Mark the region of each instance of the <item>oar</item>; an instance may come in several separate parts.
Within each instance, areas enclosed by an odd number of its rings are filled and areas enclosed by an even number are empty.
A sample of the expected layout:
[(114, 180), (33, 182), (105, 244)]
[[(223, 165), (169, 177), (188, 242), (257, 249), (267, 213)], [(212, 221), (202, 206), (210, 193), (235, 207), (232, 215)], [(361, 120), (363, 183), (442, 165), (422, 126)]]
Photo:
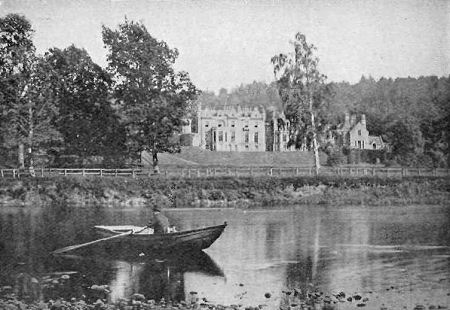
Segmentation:
[(133, 231), (129, 231), (127, 232), (109, 237), (104, 238), (85, 243), (66, 247), (53, 251), (52, 254), (59, 254), (77, 249), (83, 247), (97, 243), (113, 239), (133, 234)]

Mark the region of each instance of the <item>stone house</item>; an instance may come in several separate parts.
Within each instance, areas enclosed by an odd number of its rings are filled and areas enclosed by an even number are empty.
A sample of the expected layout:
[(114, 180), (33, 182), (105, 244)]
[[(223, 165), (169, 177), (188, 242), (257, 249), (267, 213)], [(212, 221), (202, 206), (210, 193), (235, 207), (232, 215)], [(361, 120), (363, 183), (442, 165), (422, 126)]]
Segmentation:
[(266, 114), (264, 109), (252, 108), (254, 109), (228, 106), (214, 109), (205, 108), (198, 111), (198, 138), (197, 145), (193, 145), (212, 151), (235, 151), (260, 152), (266, 150), (265, 123)]
[(239, 106), (225, 106), (217, 108), (202, 107), (199, 106), (197, 112), (197, 133), (192, 133), (192, 120), (186, 120), (186, 124), (182, 129), (182, 133), (180, 136), (180, 143), (185, 146), (197, 146), (204, 149), (214, 151), (254, 152), (277, 151), (275, 152), (291, 151), (295, 150), (294, 146), (288, 147), (289, 137), (289, 123), (285, 118), (283, 113), (271, 112), (267, 114), (264, 108), (243, 108)]
[(349, 113), (346, 113), (344, 123), (338, 125), (334, 133), (334, 138), (337, 145), (343, 146), (352, 149), (377, 150), (385, 149), (387, 146), (385, 142), (383, 141), (381, 136), (371, 136), (368, 131), (366, 127), (366, 117), (363, 113), (358, 121), (356, 114), (349, 115)]

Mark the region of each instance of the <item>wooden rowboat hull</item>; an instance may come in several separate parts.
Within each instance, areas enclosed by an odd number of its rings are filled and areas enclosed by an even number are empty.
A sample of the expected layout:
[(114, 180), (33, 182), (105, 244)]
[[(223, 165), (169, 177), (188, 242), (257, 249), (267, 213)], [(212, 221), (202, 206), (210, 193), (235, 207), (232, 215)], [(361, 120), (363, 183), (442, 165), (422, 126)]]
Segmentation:
[[(211, 246), (220, 236), (223, 232), (227, 224), (220, 225), (197, 229), (187, 231), (183, 231), (164, 234), (144, 234), (138, 233), (109, 240), (104, 243), (104, 248), (110, 248), (119, 247), (121, 251), (126, 250), (140, 253), (171, 252), (197, 251), (205, 249)], [(103, 237), (110, 237), (125, 232), (112, 226), (95, 226), (97, 233)]]

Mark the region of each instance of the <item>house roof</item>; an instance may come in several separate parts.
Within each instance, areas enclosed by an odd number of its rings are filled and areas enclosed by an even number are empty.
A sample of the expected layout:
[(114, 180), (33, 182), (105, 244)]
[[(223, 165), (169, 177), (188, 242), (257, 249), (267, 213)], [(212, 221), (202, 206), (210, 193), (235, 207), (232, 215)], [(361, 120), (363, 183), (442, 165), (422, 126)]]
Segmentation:
[(381, 136), (370, 136), (368, 137), (369, 139), (369, 144), (373, 144), (374, 143), (378, 145), (383, 145), (384, 143)]

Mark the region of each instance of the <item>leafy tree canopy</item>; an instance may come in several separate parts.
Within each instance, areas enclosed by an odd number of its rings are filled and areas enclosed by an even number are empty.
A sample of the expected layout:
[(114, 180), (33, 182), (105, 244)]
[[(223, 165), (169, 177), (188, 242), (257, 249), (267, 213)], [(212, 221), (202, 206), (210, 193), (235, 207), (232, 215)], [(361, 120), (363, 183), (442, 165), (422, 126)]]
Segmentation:
[(61, 145), (63, 154), (77, 155), (82, 159), (91, 156), (103, 155), (107, 157), (117, 155), (124, 151), (125, 134), (120, 125), (119, 119), (112, 106), (112, 101), (110, 97), (110, 92), (112, 81), (108, 73), (98, 65), (94, 63), (86, 51), (72, 45), (62, 50), (57, 48), (50, 49), (45, 56), (46, 60), (51, 67), (51, 71), (58, 81), (54, 86), (53, 91), (58, 100), (59, 114), (56, 124), (64, 139)]
[(174, 72), (173, 65), (178, 55), (177, 49), (170, 49), (164, 41), (159, 41), (151, 36), (143, 24), (126, 20), (115, 30), (103, 26), (102, 32), (104, 44), (108, 50), (108, 70), (112, 75), (115, 83), (114, 89), (127, 131), (127, 143), (130, 154), (136, 154), (146, 149), (152, 152), (154, 160), (154, 166), (157, 167), (157, 153), (166, 151), (171, 152), (179, 150), (179, 146), (171, 140), (174, 133), (181, 130), (190, 102), (195, 99), (198, 91), (191, 81), (187, 72)]
[(60, 138), (59, 134), (52, 124), (52, 120), (57, 113), (57, 108), (51, 92), (52, 85), (55, 81), (49, 73), (51, 71), (44, 59), (35, 55), (35, 49), (31, 39), (33, 31), (29, 22), (25, 17), (15, 14), (10, 14), (0, 20), (0, 114), (1, 120), (0, 133), (4, 147), (9, 148), (18, 147), (19, 153), (19, 166), (24, 166), (23, 145), (27, 146), (27, 160), (32, 168), (35, 149), (40, 149), (50, 142)]

